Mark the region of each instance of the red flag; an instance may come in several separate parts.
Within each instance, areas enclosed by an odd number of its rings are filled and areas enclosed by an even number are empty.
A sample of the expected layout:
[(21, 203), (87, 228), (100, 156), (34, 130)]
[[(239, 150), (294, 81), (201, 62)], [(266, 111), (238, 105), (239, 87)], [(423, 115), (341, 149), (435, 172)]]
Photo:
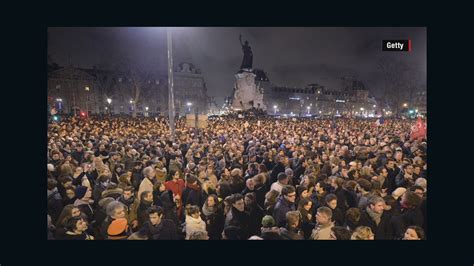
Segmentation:
[(426, 123), (423, 122), (420, 116), (418, 119), (416, 123), (412, 126), (411, 134), (410, 138), (412, 139), (410, 140), (421, 138), (425, 138), (426, 136)]

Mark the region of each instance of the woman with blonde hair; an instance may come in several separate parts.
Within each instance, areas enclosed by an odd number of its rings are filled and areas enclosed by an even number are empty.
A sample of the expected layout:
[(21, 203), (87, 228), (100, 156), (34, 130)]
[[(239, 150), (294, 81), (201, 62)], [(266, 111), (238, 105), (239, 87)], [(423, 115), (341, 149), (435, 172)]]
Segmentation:
[(374, 234), (372, 231), (370, 227), (364, 226), (360, 226), (355, 229), (351, 236), (351, 240), (374, 240)]

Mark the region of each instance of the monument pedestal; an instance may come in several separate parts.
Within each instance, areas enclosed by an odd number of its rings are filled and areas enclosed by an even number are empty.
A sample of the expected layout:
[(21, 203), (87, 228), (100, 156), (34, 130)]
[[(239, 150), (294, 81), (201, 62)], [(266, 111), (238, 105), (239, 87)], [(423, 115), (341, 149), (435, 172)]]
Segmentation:
[(253, 108), (258, 108), (266, 111), (266, 107), (263, 102), (263, 94), (260, 88), (256, 86), (255, 79), (256, 75), (252, 71), (251, 69), (243, 69), (235, 75), (236, 80), (234, 86), (234, 93), (233, 97), (232, 108), (237, 111), (240, 110), (247, 110)]

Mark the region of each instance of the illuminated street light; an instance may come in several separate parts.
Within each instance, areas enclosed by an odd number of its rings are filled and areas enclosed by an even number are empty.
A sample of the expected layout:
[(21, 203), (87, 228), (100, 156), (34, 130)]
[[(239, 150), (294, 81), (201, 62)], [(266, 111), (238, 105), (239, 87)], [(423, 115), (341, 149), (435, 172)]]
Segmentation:
[(109, 104), (111, 104), (112, 100), (113, 99), (107, 98), (108, 105)]
[(404, 102), (403, 107), (407, 108), (405, 107), (408, 107), (408, 105), (409, 104), (405, 103)]
[(148, 111), (149, 109), (149, 107), (145, 107), (145, 110)]
[(359, 109), (362, 111), (364, 111), (364, 108), (362, 107)]
[[(89, 100), (89, 93), (87, 93), (86, 106), (86, 108), (87, 118), (89, 114), (88, 104)], [(85, 86), (85, 91), (89, 92), (90, 90), (91, 89), (87, 86)]]
[(376, 108), (376, 105), (373, 105), (374, 108)]

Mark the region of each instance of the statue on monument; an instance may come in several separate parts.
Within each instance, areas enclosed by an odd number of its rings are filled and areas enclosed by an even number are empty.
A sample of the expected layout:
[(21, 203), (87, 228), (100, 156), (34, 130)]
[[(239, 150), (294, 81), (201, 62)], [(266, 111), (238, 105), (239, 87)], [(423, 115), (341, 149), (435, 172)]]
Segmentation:
[(248, 41), (246, 39), (245, 43), (242, 43), (242, 37), (240, 33), (239, 38), (239, 40), (244, 54), (241, 66), (240, 68), (243, 69), (252, 69), (253, 58), (253, 54), (249, 45)]

